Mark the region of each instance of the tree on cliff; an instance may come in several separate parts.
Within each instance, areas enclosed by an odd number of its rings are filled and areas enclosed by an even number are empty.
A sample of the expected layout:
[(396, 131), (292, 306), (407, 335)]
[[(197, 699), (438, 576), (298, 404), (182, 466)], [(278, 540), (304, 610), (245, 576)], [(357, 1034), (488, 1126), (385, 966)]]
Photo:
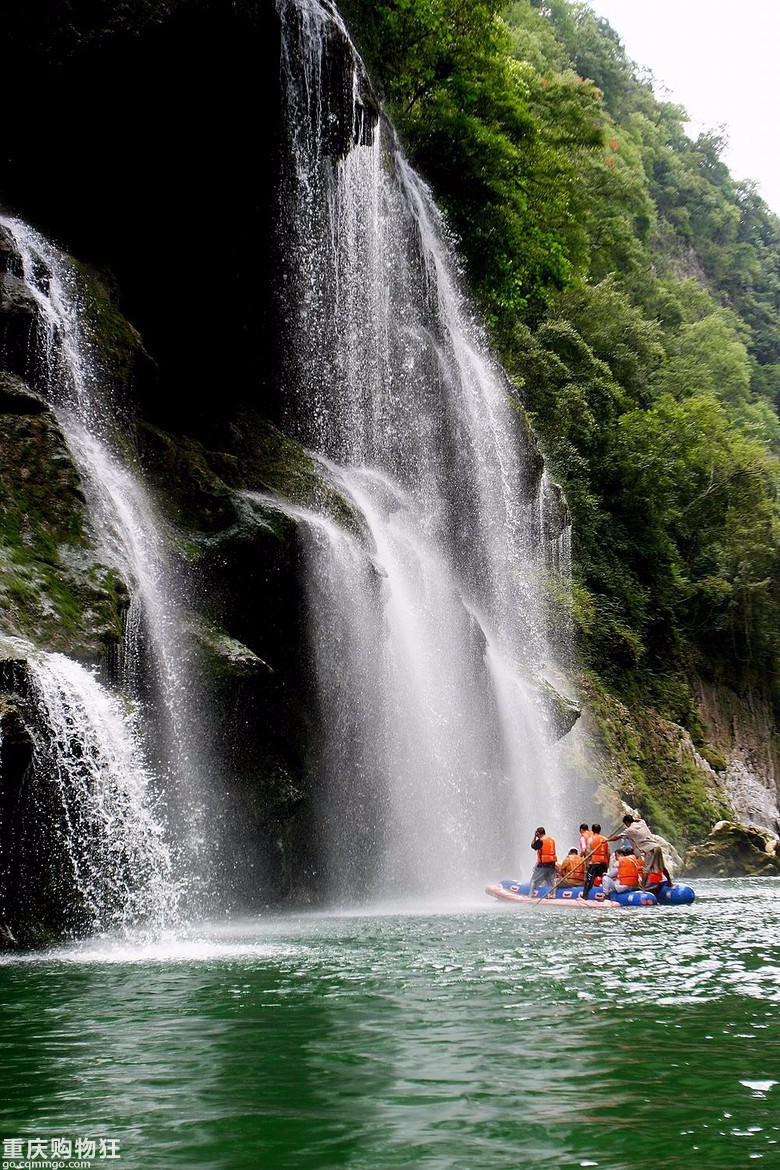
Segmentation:
[(521, 391), (554, 472), (563, 482), (574, 516), (575, 608), (583, 657), (620, 690), (655, 686), (653, 679), (696, 669), (746, 685), (777, 685), (780, 569), (778, 481), (780, 361), (780, 224), (749, 184), (736, 184), (721, 160), (718, 136), (686, 137), (683, 109), (657, 100), (609, 25), (583, 4), (564, 0), (385, 0), (366, 6), (347, 0), (343, 6), (411, 154), (433, 185), (461, 245), (473, 290), (490, 322), (495, 342)]

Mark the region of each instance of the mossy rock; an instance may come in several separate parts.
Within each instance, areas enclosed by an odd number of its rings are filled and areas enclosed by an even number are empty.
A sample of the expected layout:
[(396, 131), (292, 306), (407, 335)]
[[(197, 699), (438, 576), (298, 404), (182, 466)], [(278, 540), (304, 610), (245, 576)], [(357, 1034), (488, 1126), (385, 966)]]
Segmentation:
[(777, 839), (767, 831), (729, 821), (721, 821), (715, 825), (708, 837), (703, 843), (690, 847), (684, 857), (684, 873), (696, 876), (725, 877), (760, 876), (780, 876), (780, 853), (776, 852)]
[(175, 436), (147, 423), (139, 423), (137, 431), (139, 447), (143, 469), (154, 485), (167, 518), (183, 532), (208, 534), (226, 529), (236, 521), (237, 515), (233, 491), (213, 469), (210, 462), (215, 457), (200, 443), (187, 437)]
[(580, 677), (588, 727), (594, 729), (597, 748), (603, 756), (603, 770), (607, 775), (600, 801), (610, 813), (622, 803), (640, 809), (655, 831), (662, 834), (680, 848), (706, 835), (712, 825), (729, 814), (728, 802), (712, 771), (704, 764), (688, 730), (652, 707), (645, 696), (637, 696), (630, 706), (612, 693), (599, 678), (588, 671)]
[(235, 676), (250, 676), (266, 672), (273, 673), (273, 669), (266, 662), (240, 641), (232, 637), (224, 631), (211, 626), (201, 626), (196, 629), (196, 638), (216, 661), (216, 670)]
[(715, 772), (725, 772), (728, 767), (728, 760), (724, 754), (710, 744), (705, 742), (698, 747), (699, 752), (702, 757), (712, 768)]
[(114, 569), (102, 562), (97, 553), (80, 479), (54, 415), (22, 382), (5, 374), (0, 381), (0, 395), (5, 395), (6, 406), (17, 405), (19, 410), (0, 413), (0, 602), (3, 608), (5, 632), (26, 639), (45, 649), (59, 651), (90, 660), (100, 658), (108, 646), (121, 639), (123, 616), (128, 600), (127, 588)]
[(562, 738), (570, 732), (581, 715), (581, 707), (577, 702), (564, 695), (546, 680), (538, 677), (533, 680), (539, 702), (543, 711), (546, 724), (552, 739), (557, 740)]
[(264, 513), (267, 526), (282, 539), (287, 539), (296, 526), (273, 509), (272, 500), (323, 515), (369, 542), (361, 517), (332, 481), (327, 467), (266, 419), (247, 412), (228, 426), (223, 449), (213, 450), (194, 438), (173, 435), (147, 423), (138, 424), (138, 441), (144, 470), (153, 483), (169, 521), (197, 543), (201, 536), (219, 534), (246, 523), (249, 511), (239, 497), (247, 491), (273, 497)]
[(237, 488), (256, 491), (263, 490), (292, 505), (324, 515), (355, 535), (366, 537), (364, 521), (334, 482), (326, 465), (312, 455), (300, 444), (264, 418), (246, 411), (231, 426), (232, 450), (235, 454), (218, 464), (225, 479)]
[(86, 340), (91, 348), (93, 358), (99, 366), (103, 380), (112, 386), (114, 400), (123, 401), (131, 382), (135, 383), (141, 375), (149, 375), (154, 365), (145, 348), (140, 334), (118, 309), (119, 293), (113, 274), (107, 269), (98, 268), (79, 261), (72, 261), (73, 269), (80, 291), (80, 320)]

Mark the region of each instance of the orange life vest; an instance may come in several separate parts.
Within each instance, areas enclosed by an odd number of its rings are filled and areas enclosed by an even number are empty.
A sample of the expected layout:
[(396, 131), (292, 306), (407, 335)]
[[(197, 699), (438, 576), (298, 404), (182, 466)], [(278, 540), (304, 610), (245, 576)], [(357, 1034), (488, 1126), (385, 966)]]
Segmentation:
[(543, 836), (541, 839), (541, 845), (537, 852), (537, 860), (539, 865), (550, 864), (555, 864), (557, 860), (555, 842), (553, 838), (549, 836)]
[(639, 883), (641, 870), (636, 858), (630, 855), (620, 855), (617, 861), (617, 876), (619, 884), (629, 887), (637, 887)]
[(585, 879), (585, 863), (582, 857), (572, 855), (568, 855), (562, 860), (560, 868), (562, 876), (566, 882), (575, 885), (584, 885)]
[(609, 844), (607, 838), (600, 834), (594, 834), (590, 846), (591, 855), (589, 859), (592, 864), (608, 864), (610, 856), (609, 851)]

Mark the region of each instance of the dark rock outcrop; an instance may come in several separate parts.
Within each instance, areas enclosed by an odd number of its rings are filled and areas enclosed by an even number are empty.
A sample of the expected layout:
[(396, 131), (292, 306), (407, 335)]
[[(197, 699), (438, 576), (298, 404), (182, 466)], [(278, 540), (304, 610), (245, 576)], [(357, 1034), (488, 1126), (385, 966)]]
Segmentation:
[[(0, 183), (5, 209), (17, 212), (70, 253), (93, 265), (109, 265), (122, 292), (122, 310), (142, 334), (160, 375), (137, 384), (145, 416), (160, 425), (209, 437), (213, 428), (214, 396), (201, 390), (219, 386), (219, 412), (226, 415), (237, 402), (256, 405), (262, 398), (264, 413), (274, 415), (277, 327), (270, 293), (278, 284), (274, 234), (278, 195), (278, 142), (280, 121), (279, 24), (273, 0), (172, 0), (82, 4), (30, 0), (3, 15), (5, 92), (24, 93), (34, 77), (36, 102), (10, 101), (4, 111)], [(51, 133), (41, 149), (40, 109), (56, 109), (58, 126), (72, 126), (74, 133)], [(67, 176), (52, 198), (52, 176)], [(19, 275), (11, 260), (5, 271)]]
[(32, 291), (20, 277), (6, 273), (0, 275), (0, 364), (5, 371), (23, 378), (29, 376), (31, 352), (33, 352), (39, 313), (39, 307)]
[(684, 859), (684, 873), (694, 876), (727, 877), (760, 876), (780, 876), (780, 855), (777, 851), (778, 839), (765, 830), (728, 821), (721, 821), (716, 824), (706, 841), (687, 850)]
[(571, 731), (581, 714), (581, 707), (577, 702), (559, 691), (546, 680), (538, 678), (535, 683), (539, 696), (540, 703), (550, 736), (554, 740), (561, 739)]
[(82, 933), (92, 925), (92, 917), (74, 888), (71, 860), (55, 784), (51, 784), (40, 748), (47, 738), (32, 690), (25, 658), (7, 645), (0, 645), (0, 852), (0, 924), (11, 932), (8, 938), (0, 928), (0, 948), (40, 946), (62, 936)]

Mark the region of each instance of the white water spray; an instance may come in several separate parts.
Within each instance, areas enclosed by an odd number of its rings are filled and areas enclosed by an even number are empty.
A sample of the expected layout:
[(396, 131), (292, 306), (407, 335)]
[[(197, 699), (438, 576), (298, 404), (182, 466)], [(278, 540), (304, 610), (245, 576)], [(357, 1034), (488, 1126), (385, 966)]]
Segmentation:
[(427, 189), (403, 157), (387, 124), (369, 115), (365, 73), (335, 8), (325, 0), (277, 0), (283, 36), (282, 79), (290, 137), (282, 212), (289, 261), (283, 297), (295, 324), (290, 336), (288, 424), (308, 447), (329, 462), (331, 476), (364, 521), (372, 545), (370, 559), (330, 522), (305, 518), (311, 643), (323, 739), (315, 779), (324, 794), (321, 818), (330, 885), (341, 894), (467, 891), (492, 872), (519, 868), (537, 822), (561, 815), (561, 791), (537, 683), (552, 667), (541, 581), (550, 568), (568, 575), (567, 527), (548, 540), (550, 493), (541, 487), (542, 464), (520, 422), (512, 390), (465, 298), (442, 220)]
[(174, 878), (172, 857), (154, 801), (152, 778), (143, 762), (138, 725), (120, 698), (109, 693), (88, 670), (63, 655), (29, 652), (27, 660), (33, 695), (45, 732), (36, 747), (35, 773), (47, 790), (41, 798), (57, 823), (69, 869), (67, 890), (60, 891), (64, 901), (76, 894), (92, 930), (126, 928), (143, 921), (160, 927), (171, 926), (178, 920), (179, 889)]
[(131, 600), (122, 652), (124, 684), (136, 696), (140, 661), (150, 662), (165, 719), (154, 722), (162, 741), (144, 745), (149, 758), (156, 758), (168, 803), (184, 828), (184, 848), (190, 872), (202, 866), (205, 835), (204, 785), (199, 783), (199, 718), (194, 699), (196, 692), (188, 666), (193, 651), (187, 641), (182, 585), (170, 560), (162, 527), (148, 492), (122, 452), (116, 406), (85, 324), (87, 315), (82, 286), (72, 261), (27, 225), (18, 220), (0, 217), (0, 223), (10, 232), (22, 260), (24, 281), (34, 296), (39, 309), (32, 366), (35, 386), (53, 409), (82, 478), (98, 547), (106, 562), (115, 567), (131, 588)]

